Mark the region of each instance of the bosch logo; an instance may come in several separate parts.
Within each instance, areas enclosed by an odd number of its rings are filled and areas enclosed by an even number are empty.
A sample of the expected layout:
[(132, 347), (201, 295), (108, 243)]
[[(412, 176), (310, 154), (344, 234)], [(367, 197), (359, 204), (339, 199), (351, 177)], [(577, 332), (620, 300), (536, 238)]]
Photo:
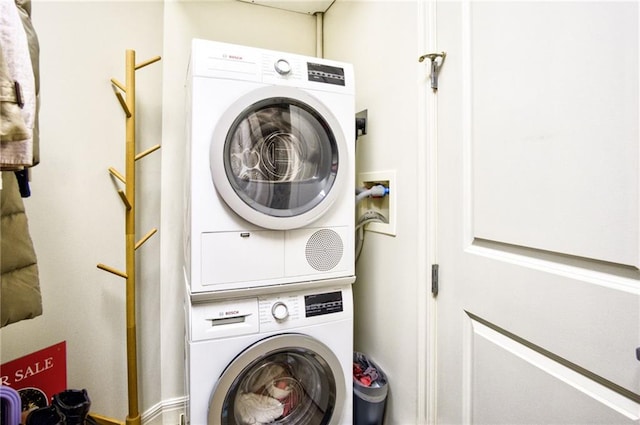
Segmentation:
[(224, 53), (226, 54), (223, 54), (223, 58), (226, 59), (239, 60), (243, 60), (243, 57), (238, 55), (228, 54)]
[(223, 314), (226, 316), (236, 315), (240, 313), (239, 312), (238, 310), (235, 310), (231, 311), (227, 311)]

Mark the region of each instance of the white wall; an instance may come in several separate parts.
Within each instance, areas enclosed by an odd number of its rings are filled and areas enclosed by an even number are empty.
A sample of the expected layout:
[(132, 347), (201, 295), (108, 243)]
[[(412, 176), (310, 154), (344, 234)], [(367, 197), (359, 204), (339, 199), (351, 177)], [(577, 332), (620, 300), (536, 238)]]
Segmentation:
[(424, 259), (418, 257), (418, 201), (421, 188), (417, 181), (420, 165), (417, 161), (418, 142), (418, 109), (419, 90), (423, 90), (418, 69), (419, 46), (417, 1), (395, 1), (361, 2), (338, 0), (327, 12), (324, 19), (325, 57), (354, 63), (356, 82), (356, 111), (368, 109), (368, 134), (357, 140), (357, 173), (395, 170), (397, 174), (396, 194), (397, 198), (397, 237), (367, 231), (364, 247), (356, 268), (357, 280), (354, 286), (355, 310), (355, 349), (369, 355), (387, 373), (390, 383), (386, 418), (388, 424), (404, 424), (417, 423), (419, 388), (422, 372), (417, 366), (421, 363), (419, 346), (421, 321), (425, 311), (418, 311), (427, 294), (423, 282), (419, 281), (419, 269), (424, 266)]

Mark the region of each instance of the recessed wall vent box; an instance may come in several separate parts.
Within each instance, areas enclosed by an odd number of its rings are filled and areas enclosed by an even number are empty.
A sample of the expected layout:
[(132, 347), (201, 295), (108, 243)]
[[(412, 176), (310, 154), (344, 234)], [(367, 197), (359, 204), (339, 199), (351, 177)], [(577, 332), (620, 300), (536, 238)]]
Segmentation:
[(330, 7), (334, 0), (279, 0), (241, 0), (239, 1), (265, 6), (301, 13), (309, 14), (313, 14), (317, 12), (325, 12)]
[(363, 199), (357, 206), (358, 218), (368, 210), (376, 211), (388, 219), (388, 223), (372, 222), (366, 225), (365, 229), (373, 232), (396, 236), (396, 193), (397, 189), (396, 180), (396, 174), (395, 170), (359, 173), (357, 177), (357, 185), (367, 189), (377, 185), (382, 185), (389, 189), (389, 195), (379, 198), (372, 197)]

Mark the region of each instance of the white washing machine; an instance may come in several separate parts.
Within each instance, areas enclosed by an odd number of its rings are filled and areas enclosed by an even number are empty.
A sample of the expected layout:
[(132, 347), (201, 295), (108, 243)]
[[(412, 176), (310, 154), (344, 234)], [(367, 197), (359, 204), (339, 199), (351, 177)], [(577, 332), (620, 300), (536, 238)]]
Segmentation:
[(196, 39), (193, 43), (188, 75), (187, 170), (185, 237), (185, 273), (192, 298), (197, 299), (197, 294), (332, 279), (337, 283), (349, 283), (354, 281), (355, 146), (354, 79), (351, 65), (323, 59)]
[(326, 425), (352, 425), (352, 380), (353, 310), (351, 284), (338, 287), (329, 286), (325, 288), (193, 304), (187, 302), (187, 332), (186, 336), (187, 394), (186, 416), (190, 425), (245, 425), (249, 424)]

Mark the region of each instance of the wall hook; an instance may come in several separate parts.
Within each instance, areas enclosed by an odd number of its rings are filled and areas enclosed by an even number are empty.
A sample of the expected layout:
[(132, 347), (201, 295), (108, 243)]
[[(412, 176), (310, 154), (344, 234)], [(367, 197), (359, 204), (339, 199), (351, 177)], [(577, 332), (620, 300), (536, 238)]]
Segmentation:
[(446, 52), (443, 51), (439, 53), (430, 53), (423, 55), (418, 58), (419, 62), (423, 62), (425, 59), (429, 59), (431, 63), (431, 69), (430, 73), (431, 87), (434, 91), (438, 89), (438, 75), (446, 57)]

